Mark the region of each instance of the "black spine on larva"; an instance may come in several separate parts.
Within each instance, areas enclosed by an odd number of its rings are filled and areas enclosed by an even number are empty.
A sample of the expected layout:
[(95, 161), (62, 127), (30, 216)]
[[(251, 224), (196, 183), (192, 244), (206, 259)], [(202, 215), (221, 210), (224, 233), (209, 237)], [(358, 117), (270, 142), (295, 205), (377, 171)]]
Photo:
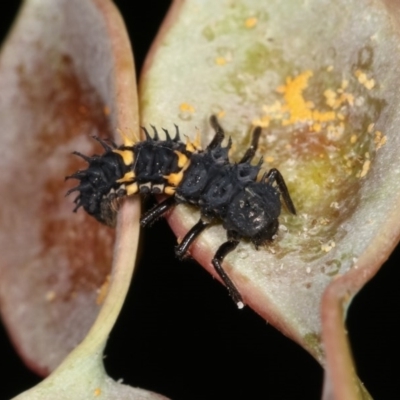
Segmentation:
[(213, 177), (220, 175), (224, 168), (224, 167), (229, 165), (229, 157), (228, 159), (229, 146), (223, 148), (220, 143), (212, 149), (208, 148), (203, 152), (192, 155), (190, 165), (184, 175), (183, 179), (177, 189), (176, 194), (177, 200), (183, 202), (187, 202), (198, 206), (202, 195)]
[(249, 182), (239, 191), (237, 191), (230, 201), (226, 210), (226, 214), (223, 223), (224, 228), (230, 233), (230, 236), (236, 239), (249, 238), (257, 247), (272, 239), (277, 231), (279, 225), (278, 220), (281, 210), (280, 194), (276, 188), (263, 182)]
[[(172, 139), (165, 129), (166, 140), (160, 140), (156, 128), (152, 126), (154, 133), (153, 139), (149, 134), (147, 130), (143, 129), (146, 137), (145, 141), (137, 143), (132, 147), (121, 146), (117, 147), (113, 142), (111, 147), (107, 142), (95, 137), (103, 147), (106, 152), (102, 155), (86, 156), (77, 152), (73, 153), (84, 159), (89, 164), (87, 169), (78, 171), (67, 178), (79, 179), (79, 185), (68, 191), (67, 195), (75, 191), (80, 192), (75, 201), (76, 205), (74, 212), (80, 207), (101, 222), (111, 226), (115, 226), (118, 207), (118, 199), (126, 195), (125, 186), (132, 184), (137, 184), (141, 193), (161, 194), (168, 185), (167, 175), (179, 172), (181, 168), (178, 164), (179, 158), (175, 151), (185, 154), (189, 160), (191, 153), (186, 150), (185, 144), (180, 141), (179, 129), (176, 125), (176, 136)], [(133, 165), (126, 165), (121, 155), (114, 150), (133, 152)], [(122, 183), (116, 182), (128, 172), (134, 172), (132, 180)]]
[(119, 197), (123, 196), (126, 193), (118, 193), (118, 189), (120, 184), (116, 181), (124, 176), (128, 169), (125, 165), (122, 158), (119, 154), (112, 151), (111, 148), (105, 148), (106, 152), (102, 155), (95, 155), (91, 157), (86, 157), (79, 153), (73, 153), (85, 159), (89, 164), (87, 169), (79, 171), (67, 177), (66, 180), (71, 178), (80, 180), (79, 185), (69, 190), (67, 195), (75, 191), (80, 192), (74, 201), (76, 204), (74, 211), (77, 211), (80, 207), (84, 208), (86, 212), (96, 218), (97, 220), (110, 226), (115, 226), (116, 218), (116, 211), (113, 202)]
[(191, 203), (200, 207), (202, 215), (209, 219), (217, 218), (223, 220), (226, 216), (229, 204), (238, 193), (242, 192), (249, 182), (254, 182), (260, 169), (260, 164), (253, 166), (248, 163), (238, 164), (233, 164), (229, 163), (228, 154), (229, 146), (223, 148), (219, 145), (215, 149), (206, 151), (192, 156), (191, 164), (185, 174), (183, 179), (176, 192), (176, 196), (178, 201)]
[(143, 128), (146, 136), (146, 140), (138, 143), (133, 147), (134, 157), (134, 165), (135, 179), (139, 186), (141, 193), (149, 193), (158, 194), (162, 192), (160, 185), (164, 188), (167, 184), (167, 180), (165, 177), (173, 173), (179, 172), (180, 168), (178, 165), (178, 157), (176, 151), (186, 154), (189, 158), (190, 154), (186, 152), (184, 144), (179, 141), (179, 131), (173, 140), (167, 133), (167, 140), (159, 140), (157, 131), (153, 126), (154, 134), (154, 138), (151, 138), (146, 129)]

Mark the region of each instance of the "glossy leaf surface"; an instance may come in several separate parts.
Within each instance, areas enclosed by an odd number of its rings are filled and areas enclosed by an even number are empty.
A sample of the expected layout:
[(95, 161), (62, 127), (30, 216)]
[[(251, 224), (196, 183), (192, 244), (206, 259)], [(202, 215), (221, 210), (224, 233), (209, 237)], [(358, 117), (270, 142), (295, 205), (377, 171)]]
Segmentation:
[(112, 268), (114, 233), (84, 213), (72, 214), (73, 202), (64, 198), (67, 187), (62, 177), (85, 166), (69, 153), (77, 149), (86, 154), (103, 151), (90, 136), (95, 135), (120, 141), (117, 129), (128, 135), (139, 128), (134, 67), (130, 45), (122, 19), (112, 3), (107, 0), (79, 1), (27, 0), (21, 10), (18, 20), (2, 50), (0, 62), (0, 117), (3, 123), (1, 151), (2, 185), (9, 189), (2, 195), (0, 248), (2, 254), (0, 295), (3, 316), (15, 344), (24, 360), (38, 373), (51, 375), (36, 387), (20, 395), (18, 399), (80, 399), (100, 396), (107, 399), (160, 399), (164, 397), (115, 382), (106, 375), (103, 366), (103, 350), (110, 331), (120, 311), (130, 282), (136, 255), (138, 234), (139, 200), (126, 201), (121, 210)]
[[(281, 226), (276, 240), (257, 252), (250, 243), (241, 243), (237, 250), (226, 258), (225, 268), (243, 294), (247, 304), (284, 333), (299, 343), (323, 364), (330, 362), (330, 370), (338, 371), (342, 368), (322, 339), (337, 345), (346, 309), (354, 294), (376, 273), (399, 239), (398, 209), (400, 189), (398, 151), (398, 93), (395, 89), (398, 76), (396, 65), (399, 61), (398, 34), (393, 11), (397, 7), (380, 1), (356, 2), (298, 1), (261, 3), (254, 0), (223, 2), (189, 0), (176, 1), (149, 57), (141, 82), (141, 111), (144, 121), (170, 128), (165, 121), (178, 123), (185, 134), (194, 137), (198, 127), (205, 147), (214, 135), (207, 122), (211, 114), (217, 115), (236, 146), (231, 158), (236, 161), (249, 145), (251, 127), (257, 125), (264, 127), (259, 154), (263, 156), (265, 170), (277, 166), (285, 178), (298, 212), (296, 218), (284, 210), (280, 218)], [(222, 226), (214, 226), (198, 239), (191, 253), (206, 268), (215, 275), (210, 260), (226, 237)], [(179, 206), (169, 221), (179, 238), (198, 221), (199, 213), (191, 207)], [(338, 307), (344, 310), (335, 318), (336, 330), (329, 329), (329, 313)]]

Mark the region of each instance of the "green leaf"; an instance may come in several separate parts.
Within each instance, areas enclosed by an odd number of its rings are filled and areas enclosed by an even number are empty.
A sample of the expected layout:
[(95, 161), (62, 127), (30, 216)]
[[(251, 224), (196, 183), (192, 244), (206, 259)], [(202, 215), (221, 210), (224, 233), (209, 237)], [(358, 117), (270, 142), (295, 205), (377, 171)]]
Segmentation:
[[(395, 6), (389, 11), (381, 1), (274, 1), (240, 0), (232, 2), (187, 0), (175, 2), (150, 54), (141, 81), (140, 109), (143, 121), (169, 128), (165, 121), (177, 122), (184, 133), (194, 138), (197, 127), (201, 132), (204, 147), (214, 135), (208, 124), (209, 115), (216, 114), (236, 146), (232, 159), (237, 160), (249, 144), (251, 127), (257, 125), (264, 127), (259, 154), (264, 157), (265, 169), (276, 167), (283, 173), (298, 212), (295, 217), (284, 210), (280, 218), (281, 228), (273, 243), (258, 251), (249, 243), (243, 243), (226, 258), (225, 268), (241, 292), (247, 304), (268, 321), (305, 348), (323, 365), (328, 363), (332, 378), (342, 367), (331, 352), (339, 348), (346, 352), (337, 333), (344, 326), (338, 317), (333, 330), (325, 316), (340, 304), (346, 308), (357, 291), (376, 273), (399, 239), (398, 207), (400, 191), (398, 147), (399, 94), (397, 90), (399, 53), (398, 33), (392, 19)], [(210, 260), (227, 235), (221, 226), (213, 226), (197, 240), (191, 251), (192, 256), (215, 276)], [(188, 206), (179, 206), (170, 218), (170, 224), (179, 238), (199, 220), (199, 213)], [(334, 380), (336, 394), (339, 386), (351, 383)]]

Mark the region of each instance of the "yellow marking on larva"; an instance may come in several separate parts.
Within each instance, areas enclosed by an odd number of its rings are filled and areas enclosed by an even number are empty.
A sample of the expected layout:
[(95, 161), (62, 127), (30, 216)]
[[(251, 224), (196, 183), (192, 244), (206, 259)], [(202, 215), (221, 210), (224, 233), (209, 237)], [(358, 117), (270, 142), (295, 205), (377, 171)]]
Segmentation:
[(119, 154), (123, 159), (125, 165), (128, 166), (133, 164), (134, 159), (134, 155), (133, 151), (129, 150), (113, 150), (113, 152)]
[(165, 186), (164, 193), (168, 195), (173, 196), (175, 193), (176, 188), (175, 187), (171, 187), (167, 186), (166, 188)]
[(187, 136), (186, 141), (186, 150), (191, 153), (194, 153), (196, 149), (195, 148), (193, 144)]
[(119, 183), (131, 182), (135, 177), (135, 175), (134, 171), (129, 171), (121, 178), (116, 181)]
[(178, 157), (178, 166), (179, 168), (183, 168), (188, 160), (187, 156), (184, 154), (176, 150), (175, 153)]
[(193, 145), (197, 150), (201, 150), (201, 135), (199, 130), (196, 131), (196, 136), (194, 142), (193, 141)]
[(126, 186), (126, 191), (128, 196), (138, 193), (139, 189), (138, 185), (136, 182)]
[(176, 187), (181, 181), (183, 177), (183, 173), (184, 171), (182, 168), (182, 170), (176, 173), (172, 173), (166, 176), (163, 177), (166, 179), (167, 179), (168, 183)]
[(197, 151), (197, 150), (201, 150), (201, 135), (199, 131), (197, 131), (195, 140), (192, 143), (188, 137), (186, 139), (186, 150), (191, 153), (193, 153)]
[(131, 147), (136, 143), (140, 141), (139, 138), (131, 129), (128, 131), (129, 135), (124, 131), (121, 129), (117, 129), (117, 131), (122, 138), (123, 140), (124, 145), (128, 147)]
[(96, 388), (94, 391), (94, 396), (98, 397), (99, 396), (101, 395), (101, 390), (100, 388)]

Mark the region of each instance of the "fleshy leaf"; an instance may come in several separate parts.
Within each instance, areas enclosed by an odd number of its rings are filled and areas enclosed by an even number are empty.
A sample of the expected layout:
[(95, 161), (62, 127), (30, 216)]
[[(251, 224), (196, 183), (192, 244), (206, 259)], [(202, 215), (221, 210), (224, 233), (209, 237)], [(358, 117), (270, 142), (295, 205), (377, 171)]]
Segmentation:
[(82, 343), (74, 349), (56, 370), (47, 378), (37, 386), (14, 398), (20, 400), (51, 399), (70, 400), (92, 398), (100, 398), (110, 400), (130, 399), (135, 400), (166, 400), (166, 397), (147, 391), (130, 387), (114, 381), (106, 375), (103, 364), (103, 352), (106, 341), (120, 311), (128, 289), (137, 249), (137, 240), (132, 240), (132, 232), (137, 234), (139, 223), (139, 199), (132, 201), (125, 202), (121, 209), (117, 229), (118, 231), (113, 262), (113, 273), (110, 279), (110, 286), (97, 319)]
[[(226, 258), (225, 268), (237, 285), (247, 304), (267, 320), (310, 352), (322, 364), (326, 363), (322, 341), (321, 301), (326, 289), (341, 276), (348, 276), (352, 287), (345, 301), (347, 306), (352, 297), (379, 268), (399, 239), (398, 207), (400, 191), (397, 125), (399, 119), (397, 81), (399, 59), (398, 36), (392, 13), (382, 1), (312, 1), (306, 2), (241, 0), (233, 2), (188, 0), (175, 1), (148, 58), (141, 82), (141, 113), (143, 122), (170, 128), (176, 122), (185, 134), (194, 137), (197, 128), (201, 130), (203, 145), (207, 144), (213, 135), (208, 122), (210, 114), (216, 114), (236, 146), (232, 160), (237, 160), (249, 144), (251, 125), (264, 127), (259, 153), (264, 157), (265, 169), (276, 167), (283, 173), (298, 212), (296, 217), (284, 210), (280, 218), (281, 229), (272, 243), (257, 252), (250, 243), (241, 243), (237, 250)], [(215, 276), (210, 260), (227, 236), (221, 226), (213, 226), (197, 240), (191, 255)], [(199, 212), (182, 205), (170, 216), (170, 223), (179, 238), (199, 220)]]
[(6, 190), (2, 195), (0, 248), (2, 254), (0, 289), (2, 313), (9, 331), (20, 354), (33, 369), (43, 374), (56, 370), (38, 386), (22, 394), (18, 398), (78, 399), (100, 396), (107, 399), (162, 399), (159, 395), (125, 386), (106, 377), (102, 360), (105, 343), (119, 313), (127, 292), (135, 261), (138, 237), (139, 199), (126, 201), (122, 207), (118, 224), (113, 267), (111, 263), (114, 234), (81, 211), (73, 215), (73, 199), (65, 199), (66, 185), (62, 177), (85, 166), (69, 153), (77, 149), (86, 154), (103, 152), (90, 136), (95, 135), (112, 139), (118, 129), (128, 136), (139, 128), (135, 76), (132, 53), (123, 21), (110, 0), (28, 0), (24, 4), (16, 24), (2, 51), (0, 62), (0, 116), (2, 123), (1, 183)]

